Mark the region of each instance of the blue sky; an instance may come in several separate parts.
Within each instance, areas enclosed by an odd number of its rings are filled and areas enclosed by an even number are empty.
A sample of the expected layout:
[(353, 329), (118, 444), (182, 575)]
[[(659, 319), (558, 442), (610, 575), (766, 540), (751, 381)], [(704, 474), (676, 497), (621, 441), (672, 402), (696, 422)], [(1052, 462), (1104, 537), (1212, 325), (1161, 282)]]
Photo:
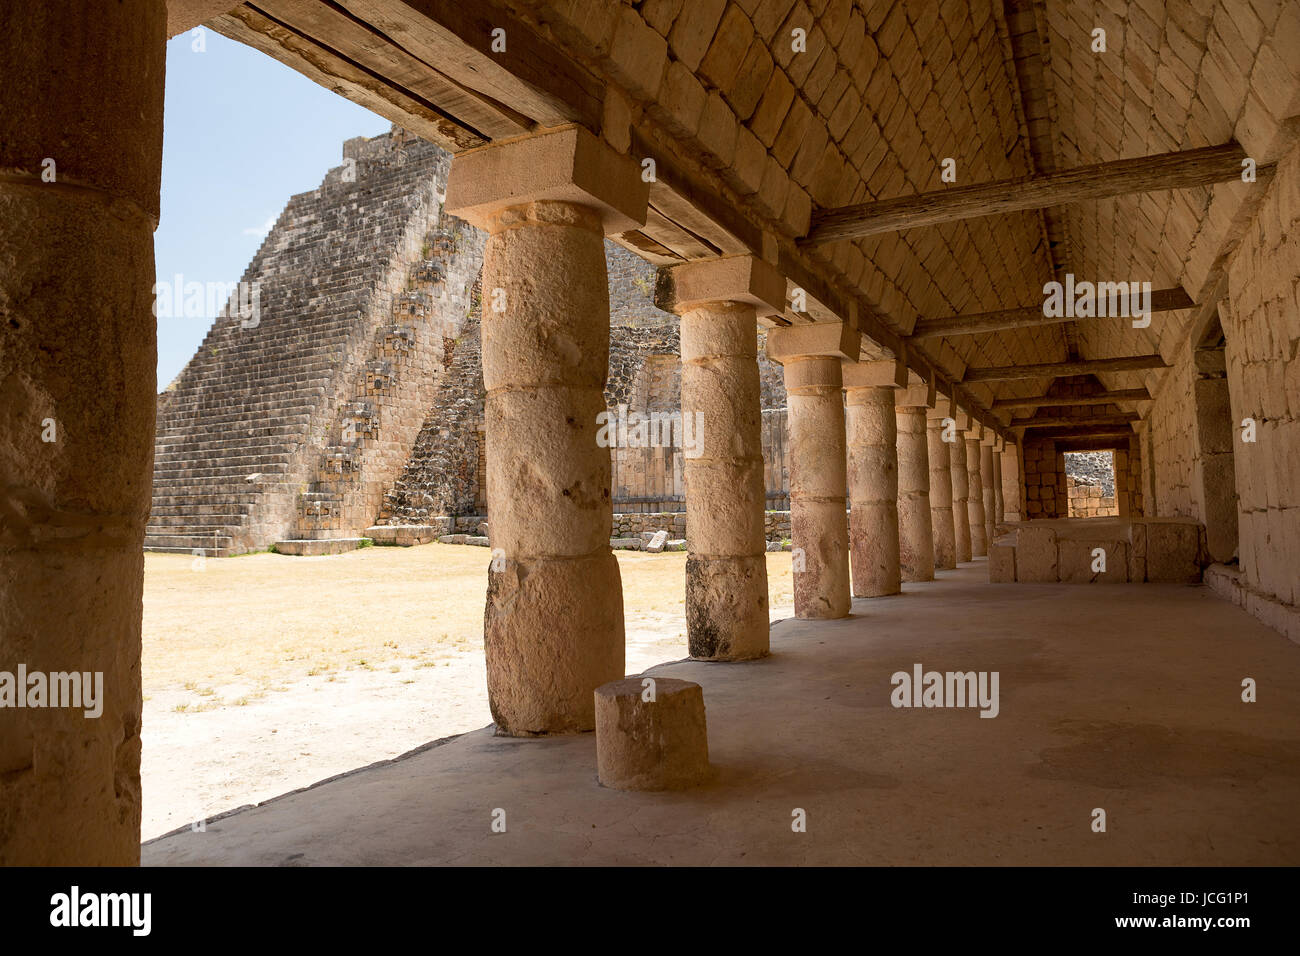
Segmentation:
[[(156, 270), (159, 281), (173, 282), (176, 274), (200, 283), (237, 281), (291, 195), (316, 188), (328, 169), (341, 164), (342, 141), (357, 135), (374, 136), (389, 129), (390, 122), (323, 88), (262, 53), (204, 29), (202, 53), (193, 50), (194, 37), (186, 32), (168, 42), (160, 223), (155, 235)], [(195, 352), (211, 324), (212, 315), (202, 318), (159, 317), (158, 322), (158, 389), (165, 388)]]

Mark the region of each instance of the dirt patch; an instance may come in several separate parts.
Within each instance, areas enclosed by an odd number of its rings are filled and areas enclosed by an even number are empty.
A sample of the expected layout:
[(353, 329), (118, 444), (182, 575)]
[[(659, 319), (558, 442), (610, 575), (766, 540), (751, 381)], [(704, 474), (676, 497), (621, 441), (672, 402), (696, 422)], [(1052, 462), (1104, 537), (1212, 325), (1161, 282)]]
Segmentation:
[[(432, 544), (414, 548), (369, 548), (337, 556), (303, 557), (261, 554), (197, 563), (188, 557), (148, 554), (145, 563), (143, 673), (145, 702), (143, 740), (144, 838), (410, 750), (428, 741), (488, 725), (482, 631), (489, 551), (481, 548)], [(687, 655), (684, 609), (685, 553), (617, 552), (623, 582), (628, 674)], [(772, 553), (767, 559), (772, 620), (792, 615), (790, 555)]]

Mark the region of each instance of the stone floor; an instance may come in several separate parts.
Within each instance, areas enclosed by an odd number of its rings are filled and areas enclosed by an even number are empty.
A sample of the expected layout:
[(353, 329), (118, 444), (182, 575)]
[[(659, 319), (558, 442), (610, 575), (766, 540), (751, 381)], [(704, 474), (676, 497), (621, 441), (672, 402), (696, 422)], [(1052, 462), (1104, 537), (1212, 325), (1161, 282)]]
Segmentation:
[[(486, 728), (208, 822), (206, 832), (179, 831), (142, 847), (146, 865), (509, 864), (1300, 864), (1300, 648), (1201, 586), (989, 585), (982, 559), (894, 598), (855, 601), (852, 618), (834, 622), (785, 621), (773, 626), (771, 658), (746, 664), (670, 663), (650, 671), (700, 682), (704, 689), (715, 781), (694, 791), (666, 794), (616, 792), (597, 785), (594, 736), (533, 740), (497, 738)], [(983, 720), (975, 709), (894, 709), (890, 676), (919, 662), (927, 670), (999, 671), (1000, 714)], [(1258, 682), (1258, 703), (1241, 702), (1241, 681), (1249, 676)], [(1107, 811), (1107, 833), (1092, 832), (1094, 807)], [(806, 832), (792, 832), (794, 810), (806, 811)], [(492, 832), (496, 810), (505, 810), (506, 833)]]

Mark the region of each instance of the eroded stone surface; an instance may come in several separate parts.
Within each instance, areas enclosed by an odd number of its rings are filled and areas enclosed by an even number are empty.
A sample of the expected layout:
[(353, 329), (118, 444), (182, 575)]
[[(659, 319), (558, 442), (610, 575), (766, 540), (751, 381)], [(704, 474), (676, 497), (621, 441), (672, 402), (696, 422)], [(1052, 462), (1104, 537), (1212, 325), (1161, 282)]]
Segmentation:
[(686, 789), (709, 780), (709, 759), (703, 690), (698, 683), (673, 678), (654, 676), (616, 681), (599, 686), (595, 693), (597, 772), (601, 785), (615, 789), (652, 791)]

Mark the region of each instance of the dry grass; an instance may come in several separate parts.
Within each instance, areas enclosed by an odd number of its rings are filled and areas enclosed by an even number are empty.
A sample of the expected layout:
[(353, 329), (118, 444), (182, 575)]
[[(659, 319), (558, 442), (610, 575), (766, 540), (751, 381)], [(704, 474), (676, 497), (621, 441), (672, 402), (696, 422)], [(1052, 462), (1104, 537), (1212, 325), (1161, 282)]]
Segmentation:
[[(194, 570), (191, 558), (147, 553), (145, 563), (143, 672), (146, 694), (180, 685), (194, 694), (187, 711), (206, 709), (220, 704), (215, 687), (246, 686), (239, 699), (224, 702), (241, 704), (302, 678), (353, 669), (396, 671), (405, 667), (433, 667), (460, 651), (480, 648), (489, 551), (483, 548), (435, 544), (412, 548), (369, 548), (331, 557), (307, 558), (264, 553), (207, 562), (203, 570)], [(686, 655), (683, 608), (685, 554), (616, 552), (622, 573), (627, 633), (649, 634), (664, 650), (664, 660)], [(792, 603), (789, 554), (768, 554), (770, 604), (780, 606)]]

